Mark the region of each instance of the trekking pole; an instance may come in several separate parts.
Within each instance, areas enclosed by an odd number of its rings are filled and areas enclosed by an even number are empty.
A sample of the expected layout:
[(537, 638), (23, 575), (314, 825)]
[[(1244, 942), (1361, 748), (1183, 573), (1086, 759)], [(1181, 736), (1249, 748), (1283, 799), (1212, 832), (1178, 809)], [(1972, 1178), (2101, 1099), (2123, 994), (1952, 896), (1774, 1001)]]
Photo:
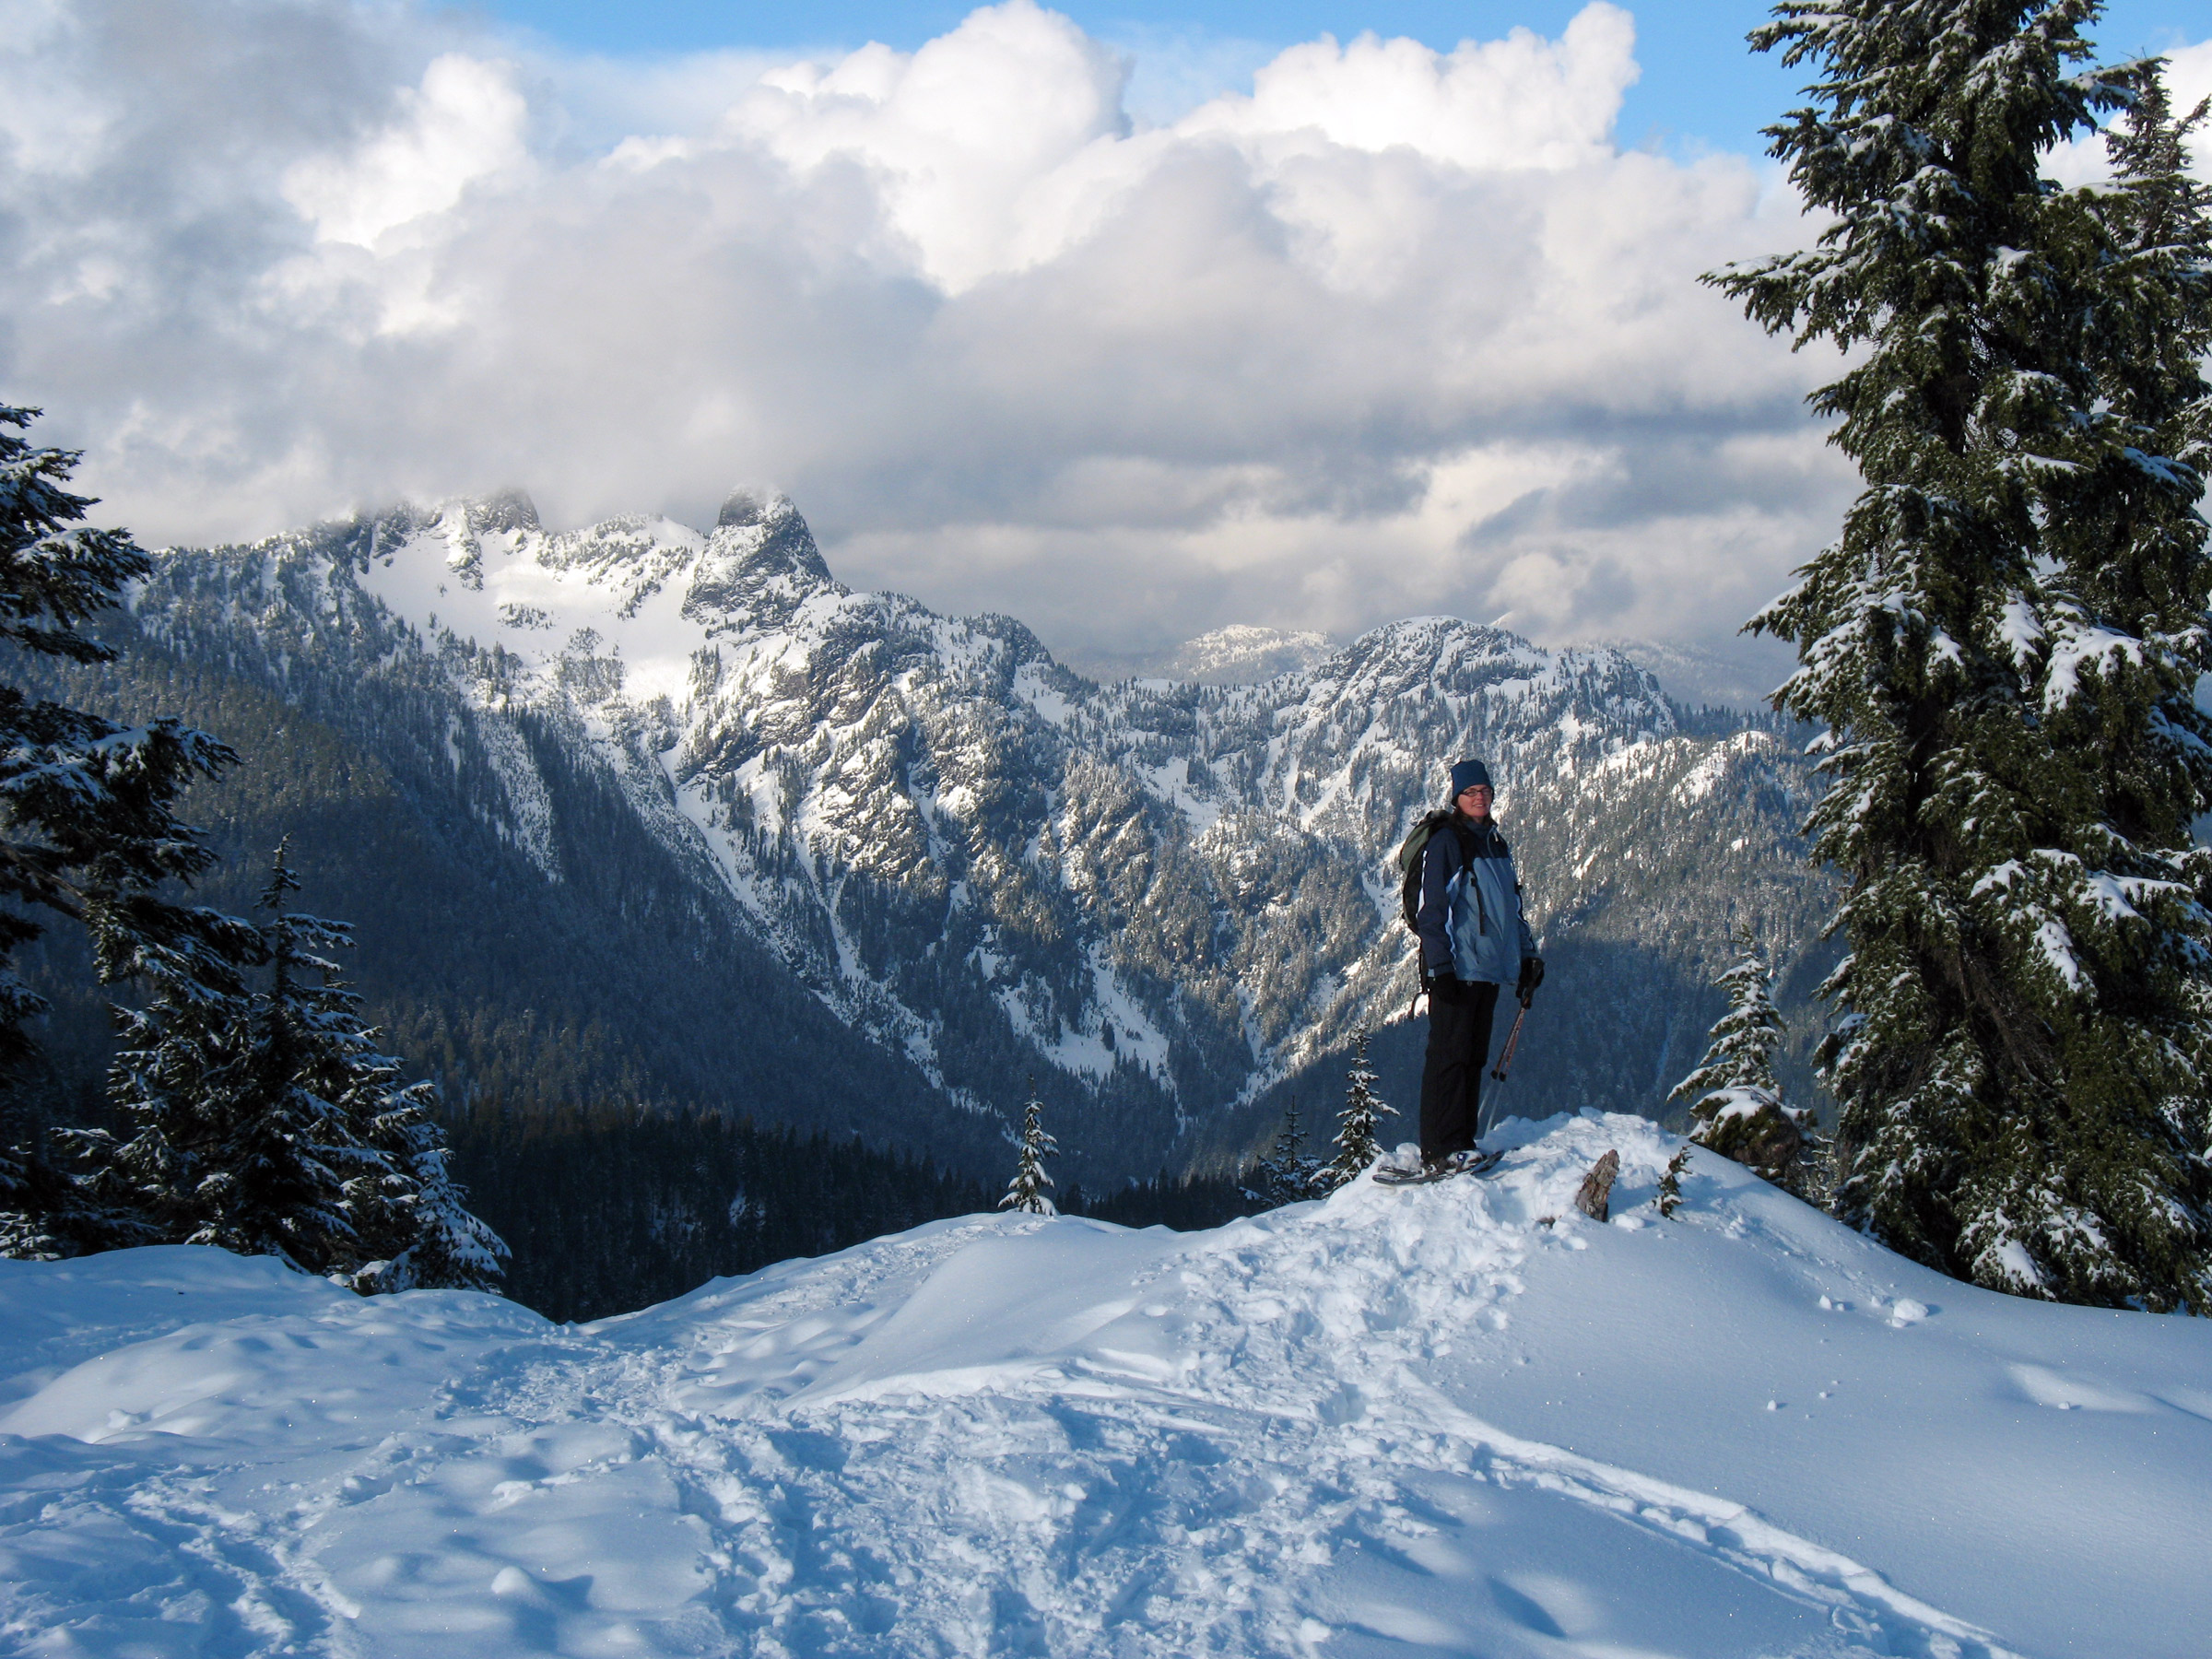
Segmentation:
[(1522, 999), (1518, 1012), (1500, 1057), (1490, 1075), (1493, 1080), (1502, 1082), (1506, 1080), (1509, 1068), (1513, 1059), (1522, 1030), (1534, 995)]

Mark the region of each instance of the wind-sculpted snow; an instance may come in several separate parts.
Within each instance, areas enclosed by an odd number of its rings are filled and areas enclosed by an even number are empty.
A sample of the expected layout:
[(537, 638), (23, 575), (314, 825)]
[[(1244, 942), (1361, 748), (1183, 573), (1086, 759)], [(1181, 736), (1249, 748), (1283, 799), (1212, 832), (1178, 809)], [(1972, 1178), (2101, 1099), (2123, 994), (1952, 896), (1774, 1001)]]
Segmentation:
[[(2212, 1334), (2199, 1322), (2053, 1306), (1993, 1295), (1922, 1271), (1719, 1159), (1693, 1152), (1677, 1218), (1661, 1222), (1649, 1200), (1676, 1142), (1639, 1119), (1591, 1114), (1509, 1129), (1500, 1173), (1394, 1192), (1360, 1180), (1334, 1197), (1197, 1235), (1002, 1215), (945, 1221), (817, 1261), (794, 1261), (617, 1321), (557, 1329), (495, 1298), (426, 1291), (365, 1300), (264, 1262), (176, 1247), (59, 1264), (0, 1264), (0, 1648), (24, 1653), (492, 1659), (521, 1653), (789, 1655), (2110, 1655), (2167, 1659), (2200, 1653), (2212, 1601), (2200, 1558), (2212, 1515)], [(1590, 1223), (1569, 1202), (1584, 1170), (1607, 1147), (1622, 1156), (1612, 1225)]]
[(1615, 652), (1546, 652), (1500, 629), (1434, 617), (1383, 627), (1307, 667), (1255, 685), (1095, 684), (1061, 668), (1023, 625), (1006, 617), (942, 618), (903, 595), (853, 593), (837, 582), (791, 502), (734, 496), (711, 533), (642, 517), (548, 535), (523, 498), (395, 513), (245, 547), (171, 555), (136, 605), (140, 626), (171, 646), (286, 685), (312, 672), (340, 702), (365, 682), (397, 688), (421, 711), (412, 743), (484, 822), (552, 880), (571, 880), (547, 747), (615, 794), (698, 880), (694, 902), (756, 934), (844, 1021), (908, 1057), (952, 1103), (1005, 1102), (1038, 1069), (1079, 1099), (1117, 1148), (1096, 1180), (1192, 1153), (1176, 1136), (1203, 1124), (1203, 1145), (1235, 1145), (1253, 1126), (1230, 1114), (1404, 1009), (1415, 986), (1391, 853), (1458, 754), (1489, 759), (1563, 1005), (1581, 983), (1588, 999), (1536, 1053), (1525, 1087), (1543, 1095), (1656, 1106), (1665, 1090), (1648, 1065), (1703, 1030), (1709, 962), (1736, 922), (1757, 922), (1785, 963), (1805, 950), (1816, 923), (1794, 832), (1808, 800), (1804, 771), (1766, 731), (1722, 740), (1683, 733), (1655, 682)]

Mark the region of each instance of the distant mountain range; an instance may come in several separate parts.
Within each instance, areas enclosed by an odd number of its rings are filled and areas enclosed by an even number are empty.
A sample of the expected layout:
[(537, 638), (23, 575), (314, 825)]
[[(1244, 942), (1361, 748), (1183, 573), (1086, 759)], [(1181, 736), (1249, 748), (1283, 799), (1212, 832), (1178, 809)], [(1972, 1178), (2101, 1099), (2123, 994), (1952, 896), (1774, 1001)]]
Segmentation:
[[(1399, 921), (1394, 847), (1463, 753), (1489, 759), (1551, 971), (1511, 1088), (1519, 1111), (1592, 1105), (1652, 1112), (1700, 1051), (1731, 928), (1747, 925), (1778, 952), (1794, 1011), (1827, 954), (1813, 941), (1825, 902), (1794, 833), (1811, 795), (1797, 747), (1770, 719), (1688, 718), (1620, 651), (1543, 651), (1505, 631), (1441, 617), (1395, 622), (1333, 651), (1312, 637), (1232, 629), (1192, 643), (1187, 679), (1094, 682), (1061, 665), (1011, 617), (944, 618), (899, 594), (854, 593), (836, 581), (791, 501), (735, 495), (707, 532), (648, 516), (548, 534), (521, 496), (364, 516), (242, 546), (169, 551), (132, 606), (124, 674), (76, 687), (94, 701), (187, 712), (253, 756), (241, 777), (194, 805), (241, 857), (288, 830), (317, 903), (362, 925), (359, 982), (409, 1058), (463, 1093), (695, 1102), (871, 1135), (987, 1170), (1002, 1158), (1001, 1125), (1033, 1082), (1083, 1182), (1218, 1162), (1265, 1138), (1291, 1093), (1316, 1117), (1334, 1112), (1349, 1042), (1404, 1016), (1414, 990), (1414, 949)], [(1386, 1088), (1410, 1117), (1418, 1024), (1378, 1036)]]
[(1331, 642), (1324, 634), (1308, 631), (1291, 631), (1249, 624), (1230, 624), (1194, 637), (1167, 651), (1153, 653), (1096, 654), (1070, 660), (1067, 665), (1097, 679), (1164, 678), (1210, 686), (1247, 684), (1313, 666), (1330, 653)]
[(1595, 641), (1595, 648), (1613, 648), (1657, 677), (1676, 701), (1688, 706), (1765, 711), (1770, 705), (1771, 693), (1794, 670), (1794, 653), (1786, 644), (1771, 639), (1752, 638), (1739, 641), (1727, 654), (1708, 648), (1624, 639)]

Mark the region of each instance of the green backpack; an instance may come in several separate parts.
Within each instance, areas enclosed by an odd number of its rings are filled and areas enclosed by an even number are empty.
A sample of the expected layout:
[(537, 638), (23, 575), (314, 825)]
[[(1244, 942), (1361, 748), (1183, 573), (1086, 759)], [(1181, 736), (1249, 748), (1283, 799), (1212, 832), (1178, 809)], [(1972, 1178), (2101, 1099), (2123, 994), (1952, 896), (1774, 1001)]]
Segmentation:
[(1418, 819), (1400, 847), (1397, 857), (1401, 871), (1401, 909), (1405, 924), (1409, 932), (1418, 935), (1418, 915), (1420, 899), (1421, 855), (1431, 837), (1452, 821), (1453, 812), (1447, 808), (1431, 810)]

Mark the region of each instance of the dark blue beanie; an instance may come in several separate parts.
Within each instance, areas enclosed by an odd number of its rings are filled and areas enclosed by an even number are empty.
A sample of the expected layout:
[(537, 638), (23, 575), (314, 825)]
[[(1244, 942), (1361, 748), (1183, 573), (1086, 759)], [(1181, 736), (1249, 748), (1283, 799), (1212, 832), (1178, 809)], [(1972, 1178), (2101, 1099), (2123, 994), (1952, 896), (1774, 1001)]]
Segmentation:
[(1477, 759), (1464, 759), (1453, 765), (1450, 775), (1452, 798), (1455, 800), (1459, 794), (1467, 789), (1477, 785), (1494, 788), (1489, 771), (1485, 764)]

